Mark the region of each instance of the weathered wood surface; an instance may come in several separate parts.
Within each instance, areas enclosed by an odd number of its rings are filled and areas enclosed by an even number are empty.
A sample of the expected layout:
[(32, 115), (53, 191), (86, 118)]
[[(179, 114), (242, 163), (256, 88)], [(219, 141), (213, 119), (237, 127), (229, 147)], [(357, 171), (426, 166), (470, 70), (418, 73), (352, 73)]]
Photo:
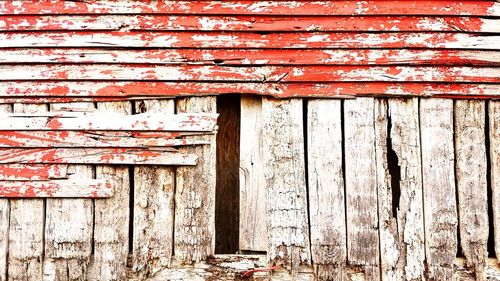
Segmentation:
[[(0, 281), (6, 281), (8, 277), (8, 271), (7, 273), (8, 266), (7, 262), (8, 262), (9, 239), (10, 209), (10, 204), (8, 199), (0, 199)], [(12, 112), (12, 105), (0, 105), (0, 113), (5, 113)], [(0, 170), (5, 171), (3, 166)], [(0, 176), (0, 179), (5, 179)]]
[(312, 261), (316, 267), (316, 274), (319, 280), (342, 280), (345, 275), (346, 259), (347, 261), (345, 197), (343, 173), (342, 136), (342, 128), (341, 101), (335, 100), (308, 100), (307, 105), (307, 148), (308, 170), (308, 188), (311, 249)]
[(489, 99), (497, 97), (500, 90), (500, 84), (436, 83), (405, 83), (377, 82), (357, 83), (353, 82), (323, 83), (226, 83), (213, 82), (208, 83), (198, 82), (122, 82), (27, 82), (0, 82), (0, 103), (25, 102), (35, 103), (85, 101), (114, 100), (109, 97), (132, 99), (138, 99), (142, 97), (155, 98), (169, 98), (180, 96), (218, 95), (236, 93), (251, 95), (269, 95), (277, 98), (308, 97), (347, 98), (358, 96), (386, 96), (390, 97), (407, 96), (424, 96), (429, 97)]
[(44, 15), (37, 16), (28, 15), (26, 16), (0, 16), (0, 31), (10, 31), (45, 30), (49, 31), (62, 30), (143, 30), (165, 31), (188, 30), (211, 31), (269, 31), (273, 32), (286, 31), (290, 32), (307, 31), (406, 31), (477, 32), (500, 32), (499, 20), (471, 17), (387, 16), (359, 16), (355, 17), (351, 16), (312, 17), (296, 16), (208, 16), (184, 15), (179, 16), (163, 15), (55, 15), (48, 16)]
[(267, 207), (266, 184), (264, 174), (263, 149), (263, 130), (262, 99), (259, 97), (241, 97), (241, 104), (240, 155), (240, 213), (239, 220), (240, 224), (239, 233), (239, 249), (245, 251), (267, 251)]
[(268, 242), (267, 253), (269, 258), (273, 263), (283, 266), (291, 271), (293, 276), (297, 274), (301, 264), (311, 264), (311, 257), (309, 235), (305, 165), (305, 159), (303, 115), (303, 103), (301, 99), (277, 100), (269, 98), (263, 98), (262, 103), (263, 133), (263, 157), (267, 194), (267, 220)]
[(375, 100), (370, 98), (353, 99), (344, 101), (344, 139), (345, 175), (347, 246), (347, 253), (349, 265), (357, 265), (362, 267), (367, 279), (372, 280), (380, 280), (379, 244), (377, 202), (377, 184), (375, 144)]
[(18, 197), (22, 198), (39, 197), (56, 197), (77, 198), (84, 197), (93, 198), (110, 197), (113, 195), (112, 191), (112, 187), (110, 183), (102, 180), (50, 180), (46, 181), (0, 181), (0, 197)]
[[(204, 136), (204, 139), (210, 142), (210, 145), (200, 146), (189, 148), (180, 148), (180, 151), (186, 153), (192, 153), (200, 157), (196, 166), (192, 167), (177, 167), (176, 172), (175, 211), (174, 240), (174, 256), (183, 263), (190, 264), (204, 260), (215, 252), (215, 198), (216, 182), (215, 178), (216, 172), (215, 168), (216, 164), (216, 137), (213, 135)], [(217, 111), (215, 97), (195, 97), (191, 98), (185, 98), (177, 100), (177, 112), (193, 112), (214, 113)]]
[(494, 233), (494, 247), (497, 259), (500, 263), (500, 101), (489, 101), (488, 104), (489, 136), (490, 148), (489, 146), (491, 191), (492, 203), (492, 209)]
[(100, 0), (89, 2), (78, 2), (58, 0), (28, 1), (15, 0), (0, 2), (0, 14), (10, 15), (25, 14), (94, 14), (98, 13), (113, 14), (155, 13), (164, 14), (256, 14), (267, 15), (271, 14), (288, 15), (423, 15), (463, 15), (486, 16), (500, 16), (500, 6), (497, 2), (487, 1), (474, 2), (470, 1), (452, 1), (448, 0), (432, 1), (417, 1), (413, 0), (397, 1), (392, 0), (374, 1), (336, 1), (335, 6), (329, 1), (226, 1), (178, 1), (174, 2), (164, 1), (156, 1), (146, 2), (130, 0), (121, 1), (119, 6), (113, 1)]
[(164, 66), (132, 65), (102, 65), (98, 64), (84, 65), (71, 65), (38, 65), (34, 66), (12, 65), (0, 66), (0, 80), (4, 81), (15, 80), (132, 80), (152, 81), (163, 80), (179, 81), (194, 80), (198, 81), (271, 82), (339, 82), (367, 81), (376, 82), (410, 82), (414, 81), (423, 82), (451, 82), (500, 83), (500, 70), (494, 67), (442, 66), (309, 66), (249, 66), (244, 68), (240, 67), (203, 65)]
[(455, 164), (453, 129), (453, 101), (441, 99), (421, 99), (420, 104), (420, 121), (421, 135), (422, 169), (425, 232), (426, 264), (428, 271), (428, 277), (437, 280), (452, 280), (456, 275), (453, 266), (457, 250), (457, 228), (458, 220), (455, 181)]
[(97, 49), (76, 48), (72, 49), (52, 48), (48, 49), (32, 48), (28, 49), (0, 49), (0, 63), (22, 63), (26, 64), (43, 63), (79, 63), (86, 64), (97, 63), (120, 64), (191, 64), (224, 65), (302, 65), (306, 64), (321, 65), (446, 65), (490, 65), (494, 66), (500, 64), (500, 54), (494, 50), (468, 50), (412, 49), (286, 49), (279, 50), (271, 49), (166, 49), (138, 50), (134, 49), (116, 50), (103, 48)]
[[(132, 273), (139, 278), (145, 278), (153, 275), (163, 268), (170, 266), (170, 261), (173, 251), (174, 204), (175, 188), (175, 169), (171, 167), (151, 166), (134, 166), (133, 213), (133, 218)], [(152, 112), (157, 112), (173, 114), (175, 109), (175, 102), (172, 100), (152, 100), (150, 101), (137, 101), (135, 104), (135, 111), (139, 113)]]
[(141, 114), (125, 116), (110, 112), (101, 113), (67, 112), (51, 112), (47, 114), (1, 114), (0, 117), (3, 122), (0, 125), (0, 130), (91, 130), (89, 131), (104, 130), (137, 131), (192, 131), (209, 132), (215, 130), (217, 114)]
[(423, 208), (420, 144), (419, 113), (419, 103), (417, 99), (390, 99), (387, 101), (379, 100), (377, 104), (377, 124), (380, 124), (376, 134), (377, 144), (377, 176), (379, 187), (378, 198), (382, 280), (420, 280), (425, 277), (424, 217)]
[(225, 33), (209, 32), (203, 33), (187, 31), (167, 32), (147, 32), (93, 31), (69, 32), (61, 33), (40, 33), (36, 32), (10, 33), (0, 33), (0, 48), (54, 47), (110, 47), (117, 48), (124, 47), (131, 48), (135, 47), (178, 48), (261, 48), (265, 49), (276, 48), (363, 48), (422, 48), (471, 49), (483, 49), (496, 50), (500, 36), (494, 35), (483, 35), (459, 33), (407, 33), (403, 32), (373, 33), (324, 33), (320, 32), (308, 33), (272, 33), (268, 34), (250, 33)]

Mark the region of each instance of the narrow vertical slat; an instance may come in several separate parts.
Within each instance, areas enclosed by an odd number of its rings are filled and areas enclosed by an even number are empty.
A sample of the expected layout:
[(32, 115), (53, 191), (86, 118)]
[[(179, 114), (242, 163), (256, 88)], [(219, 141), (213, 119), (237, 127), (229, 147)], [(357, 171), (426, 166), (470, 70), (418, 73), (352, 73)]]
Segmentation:
[(319, 280), (343, 280), (346, 261), (346, 223), (344, 186), (342, 162), (342, 131), (341, 100), (309, 100), (307, 104), (307, 145), (309, 201), (312, 261), (316, 267), (316, 274)]
[(492, 202), (494, 229), (494, 238), (495, 252), (497, 260), (500, 264), (500, 101), (488, 101), (488, 107), (489, 122), (490, 158), (491, 168), (490, 172), (491, 180)]
[(350, 265), (362, 266), (367, 280), (379, 280), (380, 276), (379, 261), (379, 244), (377, 202), (377, 193), (375, 149), (375, 114), (374, 109), (375, 101), (371, 98), (360, 98), (353, 100), (345, 100), (344, 108), (345, 160), (345, 174), (347, 223), (348, 259)]
[(267, 251), (266, 209), (266, 184), (264, 176), (263, 149), (263, 141), (262, 98), (242, 96), (241, 101), (240, 154), (240, 233), (239, 246), (240, 250), (259, 251)]
[[(44, 221), (45, 206), (43, 199), (12, 199), (10, 202), (10, 217), (9, 240), (8, 267), (8, 275), (9, 280), (41, 280), (43, 273)], [(47, 112), (47, 105), (43, 104), (14, 104), (13, 112), (22, 113), (26, 113)]]
[[(10, 204), (8, 199), (0, 199), (0, 281), (7, 281), (7, 259), (9, 243), (8, 244), (9, 238), (9, 222), (10, 208)], [(12, 112), (12, 106), (8, 104), (0, 104), (0, 113), (5, 113)]]
[(264, 98), (262, 102), (262, 112), (264, 125), (263, 132), (263, 147), (264, 171), (267, 191), (268, 255), (270, 260), (291, 270), (294, 276), (297, 272), (300, 264), (309, 264), (311, 260), (309, 235), (305, 170), (305, 159), (303, 115), (303, 103), (301, 99), (277, 100), (270, 98)]
[[(174, 236), (174, 254), (176, 258), (182, 262), (191, 263), (203, 260), (214, 253), (215, 249), (215, 198), (216, 182), (215, 178), (216, 174), (216, 135), (208, 135), (203, 138), (211, 143), (210, 144), (201, 146), (181, 148), (179, 151), (196, 154), (199, 158), (196, 166), (190, 167), (178, 167), (176, 173), (175, 215)], [(216, 97), (193, 97), (191, 98), (182, 98), (177, 101), (177, 113), (193, 112), (216, 113)]]
[[(114, 194), (112, 198), (95, 200), (94, 245), (94, 258), (91, 265), (91, 280), (124, 280), (126, 276), (126, 270), (128, 250), (129, 234), (129, 204), (130, 188), (129, 169), (125, 166), (96, 166), (96, 177), (99, 179), (106, 179), (111, 181), (114, 189)], [(110, 111), (117, 112), (127, 115), (131, 114), (131, 106), (129, 102), (113, 102), (109, 103), (98, 103), (96, 108), (100, 111)]]
[[(169, 266), (172, 254), (174, 211), (175, 168), (171, 167), (157, 166), (134, 166), (134, 192), (133, 190), (134, 201), (132, 265), (132, 270), (138, 278), (145, 278), (151, 276), (163, 268)], [(146, 100), (142, 101), (136, 101), (136, 112), (140, 113), (149, 112), (160, 112), (173, 114), (175, 109), (175, 104), (173, 100)]]
[[(388, 99), (388, 109), (384, 100), (378, 100), (378, 116), (386, 120), (377, 131), (377, 149), (377, 166), (382, 161), (387, 161), (385, 170), (391, 174), (387, 178), (380, 171), (377, 176), (379, 183), (379, 213), (380, 227), (382, 280), (421, 280), (424, 276), (424, 263), (425, 257), (422, 179), (421, 170), (420, 137), (418, 99), (414, 98), (404, 99)], [(387, 183), (380, 182), (385, 177)], [(389, 133), (391, 138), (387, 138)]]
[(460, 242), (463, 253), (466, 259), (466, 265), (474, 270), (476, 275), (477, 280), (486, 280), (485, 269), (487, 254), (487, 247), (489, 230), (488, 223), (487, 172), (485, 122), (486, 106), (484, 101), (464, 100), (457, 100), (454, 107), (455, 127), (456, 181), (457, 179), (458, 205)]
[[(86, 275), (87, 268), (90, 258), (92, 247), (93, 215), (93, 207), (92, 200), (88, 199), (52, 199), (48, 200), (46, 205), (45, 240), (44, 280), (84, 280)], [(68, 167), (69, 178), (73, 180), (84, 179), (92, 179), (94, 174), (92, 165), (74, 165)], [(62, 108), (94, 108), (94, 103), (73, 103), (71, 104), (50, 104), (50, 110), (58, 110)]]
[(455, 261), (457, 248), (457, 208), (455, 187), (454, 158), (453, 119), (453, 100), (439, 99), (421, 99), (420, 105), (422, 167), (425, 230), (426, 258), (429, 278), (436, 280), (452, 280), (454, 276), (453, 265)]

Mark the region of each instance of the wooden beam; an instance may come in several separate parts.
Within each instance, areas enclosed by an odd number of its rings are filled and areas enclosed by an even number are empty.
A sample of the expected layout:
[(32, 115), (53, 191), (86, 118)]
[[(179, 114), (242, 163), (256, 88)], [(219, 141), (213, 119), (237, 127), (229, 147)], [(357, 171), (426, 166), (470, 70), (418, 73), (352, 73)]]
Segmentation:
[(28, 180), (43, 180), (64, 179), (68, 178), (67, 165), (54, 165), (32, 164), (0, 164), (0, 181), (13, 180), (13, 181)]
[[(111, 197), (113, 194), (111, 183), (106, 181), (98, 180), (49, 180), (47, 181), (0, 181), (0, 197), (15, 198), (38, 198), (42, 197), (59, 198), (100, 198)], [(62, 221), (58, 221), (58, 223), (62, 223)]]

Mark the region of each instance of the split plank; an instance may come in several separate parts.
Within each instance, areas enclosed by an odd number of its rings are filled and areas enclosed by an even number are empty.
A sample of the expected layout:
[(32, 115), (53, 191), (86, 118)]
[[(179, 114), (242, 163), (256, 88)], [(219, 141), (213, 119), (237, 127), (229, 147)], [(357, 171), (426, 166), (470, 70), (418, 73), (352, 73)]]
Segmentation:
[[(185, 264), (192, 264), (201, 261), (214, 254), (215, 250), (215, 221), (216, 161), (216, 135), (208, 135), (203, 138), (211, 143), (210, 145), (180, 148), (180, 152), (196, 154), (200, 159), (195, 167), (177, 167), (176, 172), (175, 211), (174, 240), (174, 257)], [(194, 97), (192, 98), (185, 98), (177, 100), (176, 108), (179, 113), (191, 112), (216, 113), (216, 97)]]
[(241, 97), (241, 113), (240, 136), (240, 165), (239, 169), (240, 173), (240, 184), (239, 249), (245, 251), (267, 251), (266, 201), (266, 183), (264, 175), (263, 148), (263, 134), (262, 99), (259, 97)]
[(301, 99), (277, 100), (265, 97), (262, 101), (262, 113), (264, 125), (263, 130), (263, 149), (264, 171), (267, 193), (267, 201), (268, 259), (274, 263), (282, 266), (292, 271), (292, 276), (297, 274), (300, 265), (311, 263), (307, 201), (305, 166), (303, 114), (303, 103)]
[(0, 66), (0, 81), (27, 80), (132, 80), (155, 81), (159, 80), (176, 81), (222, 81), (273, 82), (334, 82), (338, 81), (365, 82), (397, 81), (402, 82), (453, 82), (500, 83), (500, 68), (490, 67), (446, 66), (328, 66), (297, 66), (293, 67), (281, 66), (256, 66), (246, 67), (185, 65), (179, 66), (112, 65), (93, 64), (89, 65), (68, 65), (10, 65)]
[[(175, 170), (173, 167), (151, 166), (134, 166), (134, 188), (133, 192), (134, 199), (133, 226), (132, 271), (140, 280), (152, 276), (162, 269), (169, 266), (173, 252), (174, 205), (175, 189)], [(173, 114), (175, 109), (175, 102), (172, 100), (144, 100), (146, 101), (135, 101), (136, 112), (145, 113), (157, 112), (162, 113)], [(192, 141), (184, 139), (187, 142)]]
[(76, 48), (87, 47), (128, 48), (146, 47), (153, 48), (246, 48), (275, 49), (279, 48), (296, 49), (355, 48), (409, 48), (454, 49), (475, 49), (496, 50), (500, 35), (488, 35), (457, 33), (413, 32), (363, 33), (324, 33), (320, 32), (306, 33), (276, 33), (264, 34), (244, 32), (228, 32), (224, 33), (210, 32), (193, 32), (189, 31), (167, 32), (130, 31), (125, 33), (118, 31), (74, 31), (61, 33), (40, 32), (0, 33), (0, 48), (61, 47), (71, 47)]
[(455, 136), (456, 174), (458, 198), (458, 206), (460, 241), (462, 251), (466, 259), (466, 265), (474, 270), (477, 280), (486, 280), (485, 268), (486, 260), (488, 255), (487, 248), (489, 229), (487, 187), (487, 169), (485, 125), (486, 113), (485, 102), (481, 101), (456, 100), (454, 108)]
[[(0, 131), (0, 148), (8, 147), (11, 148), (67, 148), (76, 147), (80, 148), (84, 147), (101, 148), (107, 147), (112, 148), (136, 148), (159, 147), (174, 147), (190, 145), (198, 145), (207, 144), (207, 141), (196, 139), (187, 139), (182, 136), (191, 134), (188, 132), (130, 132), (90, 131)], [(0, 174), (3, 172), (0, 165)], [(22, 172), (17, 173), (22, 175)], [(23, 172), (30, 172), (28, 170)]]
[(492, 200), (492, 209), (494, 232), (494, 239), (495, 251), (497, 259), (500, 264), (500, 101), (488, 101), (489, 137), (490, 146), (489, 150), (490, 154), (490, 173)]
[(0, 49), (0, 63), (16, 64), (21, 63), (27, 64), (36, 63), (82, 63), (135, 64), (190, 64), (243, 65), (366, 65), (474, 65), (488, 65), (495, 66), (500, 63), (500, 54), (496, 51), (466, 50), (406, 49), (274, 49), (152, 49), (148, 50), (132, 49), (121, 50), (88, 48), (74, 48), (70, 49), (52, 48), (48, 49), (31, 48), (27, 49)]
[[(113, 195), (111, 183), (100, 180), (50, 180), (48, 181), (0, 181), (0, 197), (31, 198), (49, 197), (54, 198), (60, 197), (65, 198), (101, 198), (110, 197)], [(47, 232), (52, 232), (50, 223), (49, 222)], [(62, 220), (58, 220), (56, 223), (63, 224)], [(45, 254), (50, 258), (51, 254)], [(50, 240), (51, 235), (46, 238)], [(63, 229), (67, 231), (66, 227)], [(69, 226), (65, 224), (65, 227)]]
[[(8, 199), (0, 199), (0, 280), (4, 281), (8, 280), (8, 264), (9, 238), (9, 231), (10, 223), (9, 219), (10, 215), (10, 203)], [(0, 105), (0, 113), (7, 113), (12, 112), (13, 106), (8, 104), (6, 105)], [(0, 174), (4, 174), (4, 169), (0, 168), (1, 171)], [(0, 179), (3, 179), (1, 175)]]
[(458, 222), (455, 186), (453, 123), (453, 101), (441, 99), (420, 99), (421, 144), (422, 156), (422, 169), (424, 208), (425, 234), (426, 259), (429, 277), (438, 280), (453, 280), (455, 275), (453, 264), (455, 260), (457, 248), (457, 226)]
[(342, 161), (342, 131), (341, 100), (316, 100), (307, 101), (307, 145), (309, 201), (312, 261), (316, 267), (316, 274), (319, 280), (344, 280), (347, 255), (346, 234), (345, 198)]
[(26, 101), (24, 102), (43, 103), (49, 101), (69, 102), (79, 100), (99, 101), (101, 97), (114, 97), (123, 99), (152, 98), (169, 98), (180, 96), (220, 95), (224, 94), (239, 93), (247, 95), (266, 95), (278, 98), (309, 97), (323, 97), (336, 98), (362, 96), (387, 96), (391, 97), (404, 96), (422, 96), (427, 97), (434, 96), (448, 98), (466, 98), (485, 99), (499, 97), (500, 84), (435, 83), (395, 83), (385, 82), (347, 83), (233, 83), (163, 82), (27, 82), (0, 82), (0, 98), (0, 102), (7, 103)]
[(67, 165), (53, 165), (31, 164), (0, 164), (0, 181), (13, 180), (13, 181), (28, 180), (45, 180), (64, 179), (68, 178)]
[(345, 175), (347, 236), (347, 253), (349, 265), (358, 265), (362, 267), (367, 280), (380, 280), (378, 219), (377, 208), (377, 191), (375, 133), (375, 100), (371, 98), (361, 98), (353, 100), (344, 100)]
[(418, 1), (414, 0), (398, 1), (337, 1), (333, 4), (329, 1), (226, 1), (222, 2), (218, 1), (142, 1), (126, 0), (117, 5), (117, 1), (109, 1), (101, 0), (89, 2), (80, 2), (56, 0), (30, 1), (10, 0), (0, 2), (0, 14), (8, 15), (27, 14), (131, 14), (139, 13), (156, 14), (221, 14), (225, 15), (232, 14), (240, 15), (245, 14), (278, 15), (423, 15), (453, 15), (500, 16), (500, 5), (492, 1), (482, 1), (478, 2), (442, 0), (438, 1)]
[(63, 148), (59, 149), (55, 148), (39, 148), (27, 149), (17, 148), (13, 149), (7, 148), (0, 148), (0, 164), (7, 164), (23, 163), (34, 164), (119, 164), (124, 165), (128, 164), (145, 165), (196, 165), (197, 156), (193, 154), (186, 154), (180, 153), (171, 148), (154, 148), (149, 149), (131, 148)]
[(62, 112), (52, 112), (45, 114), (1, 114), (0, 117), (3, 121), (0, 125), (0, 130), (28, 130), (32, 131), (49, 130), (88, 130), (95, 131), (106, 130), (129, 131), (192, 131), (209, 132), (215, 130), (217, 114), (141, 114), (125, 116), (110, 112), (101, 113), (95, 112), (91, 113), (79, 112)]
[(270, 31), (274, 32), (329, 31), (399, 31), (410, 32), (414, 31), (461, 32), (500, 32), (499, 20), (474, 17), (383, 16), (331, 16), (327, 17), (281, 16), (277, 17), (261, 16), (206, 16), (184, 15), (177, 16), (165, 15), (86, 15), (14, 16), (0, 16), (0, 31), (31, 31), (106, 30), (120, 30), (177, 31), (181, 30), (202, 31)]

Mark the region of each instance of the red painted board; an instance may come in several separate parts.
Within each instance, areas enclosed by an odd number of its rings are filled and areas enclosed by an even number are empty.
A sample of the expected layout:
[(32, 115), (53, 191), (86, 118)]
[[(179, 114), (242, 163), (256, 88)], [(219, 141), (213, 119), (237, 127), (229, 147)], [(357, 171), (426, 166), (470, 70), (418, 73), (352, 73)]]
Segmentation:
[(113, 196), (113, 188), (111, 182), (107, 180), (84, 180), (80, 179), (76, 181), (70, 180), (31, 181), (0, 181), (0, 197), (5, 198), (108, 198)]
[(32, 164), (0, 164), (0, 181), (13, 180), (40, 180), (59, 179), (63, 179), (68, 177), (67, 170), (67, 165), (54, 165)]

